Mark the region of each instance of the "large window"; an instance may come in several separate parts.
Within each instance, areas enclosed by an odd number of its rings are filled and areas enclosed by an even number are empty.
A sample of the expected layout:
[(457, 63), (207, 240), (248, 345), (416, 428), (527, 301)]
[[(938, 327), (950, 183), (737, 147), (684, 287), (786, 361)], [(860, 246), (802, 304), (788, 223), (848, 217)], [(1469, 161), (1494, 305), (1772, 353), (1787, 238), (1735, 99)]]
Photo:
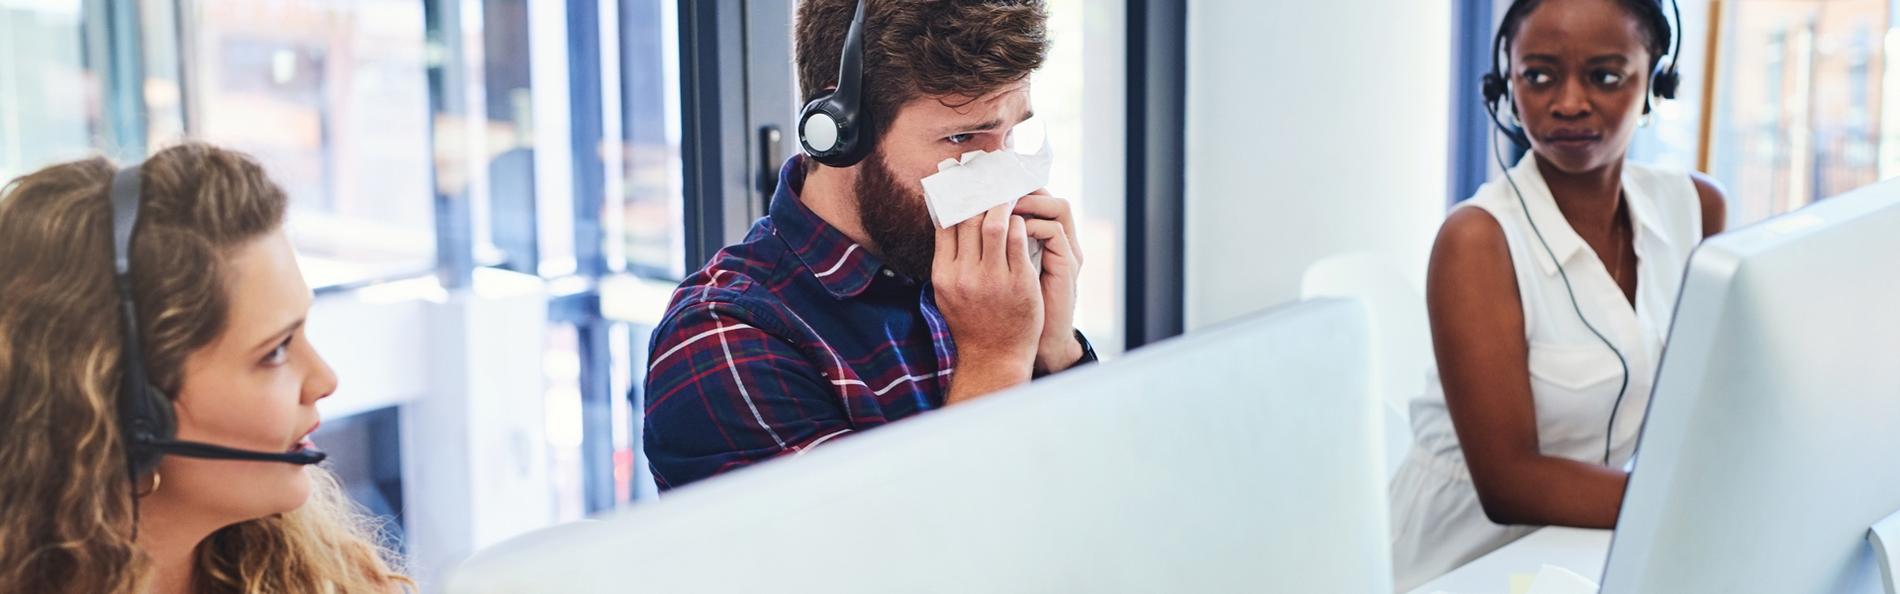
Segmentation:
[(413, 0), (304, 0), (261, 2), (246, 0), (195, 0), (184, 3), (187, 132), (197, 138), (250, 153), (260, 159), (291, 198), (291, 228), (315, 274), (336, 274), (339, 282), (347, 280), (348, 268), (373, 268), (385, 275), (426, 272), (435, 263), (430, 112), (423, 3)]
[(1730, 192), (1734, 222), (1747, 223), (1808, 204), (1900, 173), (1900, 128), (1885, 109), (1895, 76), (1886, 69), (1894, 48), (1894, 15), (1888, 0), (1752, 0), (1726, 3), (1718, 27), (1720, 45), (1708, 165)]
[(1049, 3), (1051, 49), (1043, 68), (1032, 78), (1032, 98), (1038, 119), (1045, 120), (1057, 156), (1049, 191), (1070, 201), (1075, 213), (1085, 265), (1080, 277), (1076, 322), (1101, 354), (1121, 353), (1125, 333), (1123, 311), (1124, 221), (1125, 77), (1123, 3), (1075, 0), (1054, 0)]
[(680, 88), (677, 1), (638, 0), (622, 3), (620, 49), (624, 107), (622, 156), (625, 182), (621, 193), (624, 255), (627, 269), (645, 276), (676, 279), (685, 275), (681, 146)]
[[(1680, 0), (1682, 13), (1681, 85), (1676, 101), (1662, 101), (1638, 132), (1630, 157), (1639, 161), (1707, 172), (1723, 185), (1729, 197), (1729, 228), (1746, 225), (1900, 174), (1900, 120), (1891, 116), (1900, 105), (1900, 73), (1887, 67), (1900, 45), (1894, 4), (1889, 0)], [(1488, 69), (1490, 58), (1479, 53), (1463, 58)], [(1509, 3), (1498, 1), (1496, 15)], [(1464, 141), (1485, 137), (1467, 134)], [(1468, 12), (1476, 4), (1460, 4)]]
[(82, 157), (92, 152), (94, 134), (101, 123), (95, 73), (85, 68), (80, 1), (0, 1), (0, 180), (8, 180), (50, 163)]

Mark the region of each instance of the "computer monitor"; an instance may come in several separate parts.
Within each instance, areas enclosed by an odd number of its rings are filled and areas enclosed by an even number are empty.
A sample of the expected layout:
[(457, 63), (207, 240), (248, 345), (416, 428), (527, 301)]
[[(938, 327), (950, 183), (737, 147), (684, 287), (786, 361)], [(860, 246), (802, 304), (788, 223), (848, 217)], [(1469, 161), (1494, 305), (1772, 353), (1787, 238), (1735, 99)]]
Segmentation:
[(1378, 411), (1369, 389), (1365, 318), (1357, 301), (1318, 301), (1296, 304), (1139, 350), (1127, 356), (828, 444), (800, 457), (774, 461), (690, 486), (606, 519), (532, 533), (478, 554), (450, 575), (446, 591), (453, 594), (541, 592), (738, 592), (801, 591), (840, 593), (1090, 592), (1388, 592), (1392, 590)]
[(1691, 258), (1606, 567), (1604, 594), (1649, 593), (1880, 594), (1882, 575), (1867, 537), (1870, 526), (1900, 510), (1900, 183), (1887, 181), (1707, 241)]

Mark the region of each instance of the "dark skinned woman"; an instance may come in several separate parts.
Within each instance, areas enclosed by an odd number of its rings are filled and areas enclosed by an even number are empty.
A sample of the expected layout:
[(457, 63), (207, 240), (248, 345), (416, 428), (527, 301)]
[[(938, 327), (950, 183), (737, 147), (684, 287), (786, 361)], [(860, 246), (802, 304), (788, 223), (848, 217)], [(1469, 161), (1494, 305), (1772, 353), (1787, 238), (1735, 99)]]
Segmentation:
[(1544, 526), (1614, 527), (1631, 457), (1689, 253), (1702, 239), (1724, 228), (1724, 196), (1702, 175), (1626, 162), (1631, 141), (1657, 101), (1673, 95), (1672, 27), (1662, 0), (1517, 0), (1506, 13), (1498, 31), (1499, 67), (1486, 80), (1486, 96), (1508, 138), (1528, 145), (1529, 153), (1503, 178), (1487, 184), (1449, 215), (1435, 242), (1427, 278), (1427, 299), (1437, 365), (1428, 392), (1413, 404), (1414, 447), (1392, 483), (1394, 566), (1403, 592)]

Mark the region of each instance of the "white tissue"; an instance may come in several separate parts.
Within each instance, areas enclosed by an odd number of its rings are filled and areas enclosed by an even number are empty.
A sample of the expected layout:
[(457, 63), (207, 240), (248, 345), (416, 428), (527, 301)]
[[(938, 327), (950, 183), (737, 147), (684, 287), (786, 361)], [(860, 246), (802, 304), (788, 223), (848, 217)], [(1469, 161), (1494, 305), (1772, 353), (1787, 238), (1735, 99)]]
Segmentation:
[(927, 205), (934, 224), (945, 229), (979, 215), (998, 205), (1014, 201), (1048, 185), (1053, 158), (1049, 145), (1045, 143), (1037, 153), (1029, 155), (1007, 150), (989, 152), (975, 151), (964, 153), (960, 159), (947, 159), (939, 164), (939, 172), (922, 179)]
[[(1025, 154), (1010, 150), (965, 152), (959, 159), (947, 159), (939, 163), (939, 172), (921, 180), (928, 210), (933, 222), (942, 230), (981, 215), (999, 204), (1013, 204), (1022, 197), (1047, 186), (1054, 156), (1048, 143), (1043, 143), (1036, 154)], [(1041, 241), (1031, 240), (1029, 247), (1029, 259), (1039, 272), (1043, 247)]]

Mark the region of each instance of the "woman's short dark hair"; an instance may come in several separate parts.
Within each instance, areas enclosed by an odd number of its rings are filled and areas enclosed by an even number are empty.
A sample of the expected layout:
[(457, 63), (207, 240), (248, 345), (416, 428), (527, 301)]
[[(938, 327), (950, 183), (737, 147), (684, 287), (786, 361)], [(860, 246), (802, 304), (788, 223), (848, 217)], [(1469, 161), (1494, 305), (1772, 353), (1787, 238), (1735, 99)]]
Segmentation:
[[(1644, 42), (1650, 53), (1652, 70), (1659, 65), (1672, 40), (1672, 28), (1663, 4), (1664, 0), (1615, 0), (1616, 4), (1620, 5), (1636, 18), (1646, 38)], [(1503, 37), (1501, 47), (1506, 56), (1525, 18), (1547, 0), (1515, 0), (1507, 10), (1500, 24), (1499, 34)]]

